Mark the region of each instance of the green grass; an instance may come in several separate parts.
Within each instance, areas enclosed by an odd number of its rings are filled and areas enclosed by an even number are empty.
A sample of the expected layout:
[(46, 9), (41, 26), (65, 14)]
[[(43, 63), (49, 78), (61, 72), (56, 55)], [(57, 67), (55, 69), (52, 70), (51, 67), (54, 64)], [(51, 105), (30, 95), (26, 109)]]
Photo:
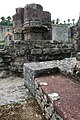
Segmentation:
[(3, 45), (5, 45), (5, 42), (4, 41), (0, 41), (0, 46)]

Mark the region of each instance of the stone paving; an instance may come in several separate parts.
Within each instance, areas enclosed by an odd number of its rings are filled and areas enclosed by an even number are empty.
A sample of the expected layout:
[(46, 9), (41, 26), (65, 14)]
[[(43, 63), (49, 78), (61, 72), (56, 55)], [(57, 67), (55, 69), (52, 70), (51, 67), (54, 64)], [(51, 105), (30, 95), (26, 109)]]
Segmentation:
[(12, 77), (8, 77), (10, 78), (2, 79), (0, 77), (0, 105), (4, 105), (16, 102), (19, 102), (26, 101), (24, 100), (32, 97), (29, 92), (27, 88), (25, 88), (24, 83), (24, 79), (23, 78), (15, 77), (16, 78)]
[(30, 93), (28, 89), (26, 87), (25, 89), (24, 82), (24, 78), (18, 77), (16, 77), (12, 76), (14, 77), (3, 78), (5, 79), (0, 78), (0, 120), (45, 120), (44, 116), (42, 116), (42, 112), (38, 104), (34, 98)]

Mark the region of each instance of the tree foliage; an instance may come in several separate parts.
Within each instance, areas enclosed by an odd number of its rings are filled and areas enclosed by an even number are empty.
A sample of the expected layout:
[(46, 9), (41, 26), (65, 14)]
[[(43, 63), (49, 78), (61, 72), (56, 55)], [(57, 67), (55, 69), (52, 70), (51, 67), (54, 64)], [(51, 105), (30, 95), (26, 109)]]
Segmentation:
[(0, 25), (3, 25), (12, 26), (12, 20), (10, 16), (9, 15), (6, 19), (3, 15), (0, 19), (1, 19)]

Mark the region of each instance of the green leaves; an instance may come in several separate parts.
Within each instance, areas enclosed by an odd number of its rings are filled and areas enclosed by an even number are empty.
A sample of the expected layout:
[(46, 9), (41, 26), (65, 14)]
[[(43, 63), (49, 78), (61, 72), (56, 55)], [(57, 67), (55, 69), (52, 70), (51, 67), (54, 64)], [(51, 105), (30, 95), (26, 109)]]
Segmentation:
[(5, 17), (3, 15), (0, 19), (1, 19), (0, 25), (12, 26), (13, 25), (11, 17), (9, 15), (5, 20)]

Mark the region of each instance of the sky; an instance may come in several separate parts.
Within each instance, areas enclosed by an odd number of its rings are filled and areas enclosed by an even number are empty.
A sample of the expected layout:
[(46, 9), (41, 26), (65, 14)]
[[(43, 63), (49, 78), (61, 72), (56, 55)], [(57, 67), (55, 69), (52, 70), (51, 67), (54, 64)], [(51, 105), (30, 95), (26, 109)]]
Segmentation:
[(59, 18), (61, 22), (66, 21), (68, 20), (66, 19), (75, 19), (75, 22), (77, 22), (79, 17), (80, 9), (80, 0), (1, 0), (0, 3), (0, 19), (3, 15), (6, 19), (7, 16), (12, 16), (16, 13), (15, 8), (21, 7), (25, 7), (28, 3), (29, 4), (33, 3), (40, 4), (43, 6), (43, 10), (45, 11), (49, 11), (51, 14), (51, 19), (54, 20), (52, 19), (57, 20), (55, 19)]

